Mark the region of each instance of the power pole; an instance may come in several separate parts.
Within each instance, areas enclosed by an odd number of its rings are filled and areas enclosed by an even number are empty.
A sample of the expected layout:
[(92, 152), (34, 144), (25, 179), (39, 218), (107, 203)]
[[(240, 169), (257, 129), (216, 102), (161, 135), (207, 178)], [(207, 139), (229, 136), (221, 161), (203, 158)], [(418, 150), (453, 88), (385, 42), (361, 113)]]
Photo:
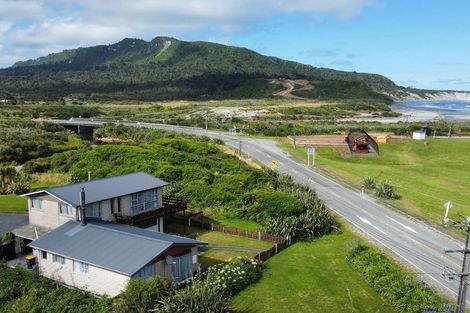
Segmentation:
[(293, 124), (293, 145), (295, 149), (296, 147), (296, 140), (295, 125), (295, 121)]
[(241, 135), (241, 131), (240, 129), (239, 138), (239, 170), (241, 169), (242, 155), (242, 144)]
[[(458, 293), (457, 304), (457, 308), (456, 313), (465, 313), (466, 299), (467, 290), (468, 282), (468, 276), (470, 275), (469, 268), (469, 259), (468, 255), (470, 254), (469, 243), (470, 245), (470, 217), (467, 217), (465, 223), (455, 223), (449, 227), (464, 229), (466, 232), (466, 240), (464, 249), (450, 250), (445, 250), (445, 253), (463, 253), (463, 261), (461, 271), (460, 273), (448, 273), (444, 275), (452, 279), (455, 275), (456, 276), (460, 277), (459, 289)], [(444, 220), (447, 223), (449, 220), (446, 212), (446, 216)], [(450, 208), (452, 204), (445, 203)]]

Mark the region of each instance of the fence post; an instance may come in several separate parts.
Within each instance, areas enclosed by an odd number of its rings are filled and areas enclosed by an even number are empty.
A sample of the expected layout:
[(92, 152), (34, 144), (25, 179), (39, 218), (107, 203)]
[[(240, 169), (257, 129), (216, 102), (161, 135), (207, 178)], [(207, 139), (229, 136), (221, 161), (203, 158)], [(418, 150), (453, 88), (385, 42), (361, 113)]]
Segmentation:
[(262, 232), (258, 231), (258, 240), (261, 240), (261, 233)]
[(215, 224), (211, 223), (211, 231), (215, 230), (214, 229), (214, 225)]
[(279, 253), (278, 252), (277, 242), (276, 244), (275, 242), (275, 254)]
[(225, 227), (222, 227), (222, 232), (225, 233)]
[(189, 217), (188, 222), (188, 226), (191, 227), (191, 220)]

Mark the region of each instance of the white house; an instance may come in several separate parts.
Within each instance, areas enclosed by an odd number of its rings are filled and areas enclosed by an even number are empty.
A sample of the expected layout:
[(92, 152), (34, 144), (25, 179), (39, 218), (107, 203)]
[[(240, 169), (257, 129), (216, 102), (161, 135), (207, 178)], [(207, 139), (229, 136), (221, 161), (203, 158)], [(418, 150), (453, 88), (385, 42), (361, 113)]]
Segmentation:
[(418, 130), (415, 130), (412, 135), (412, 139), (415, 140), (425, 140), (426, 138), (426, 130), (422, 128)]
[(198, 269), (198, 247), (207, 243), (183, 237), (175, 236), (126, 225), (102, 222), (88, 222), (69, 221), (29, 244), (38, 259), (40, 273), (44, 276), (66, 285), (78, 288), (95, 294), (102, 295), (116, 296), (125, 289), (130, 278), (147, 279), (157, 275), (179, 281), (187, 279)]
[[(135, 219), (144, 216), (149, 222), (147, 226), (156, 225), (156, 231), (163, 231), (163, 218), (168, 211), (163, 203), (162, 188), (169, 184), (144, 172), (138, 172), (129, 174), (94, 180), (46, 189), (29, 193), (24, 195), (28, 197), (29, 225), (20, 228), (13, 231), (16, 236), (33, 241), (50, 230), (54, 229), (67, 222), (79, 220), (82, 213), (88, 221), (127, 222), (132, 225)], [(83, 190), (85, 213), (80, 212), (82, 191)], [(178, 211), (173, 209), (172, 213)], [(181, 206), (181, 210), (186, 208)]]

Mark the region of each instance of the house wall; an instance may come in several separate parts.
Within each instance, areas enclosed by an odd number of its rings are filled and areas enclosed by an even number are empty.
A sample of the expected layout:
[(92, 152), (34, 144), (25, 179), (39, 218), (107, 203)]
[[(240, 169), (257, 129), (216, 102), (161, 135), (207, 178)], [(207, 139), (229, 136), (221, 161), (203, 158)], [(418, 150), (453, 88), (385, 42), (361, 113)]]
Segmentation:
[(107, 295), (112, 297), (116, 296), (125, 289), (130, 279), (128, 276), (90, 265), (88, 273), (73, 272), (73, 260), (69, 259), (65, 259), (65, 264), (53, 263), (53, 256), (51, 253), (47, 253), (47, 259), (42, 259), (42, 252), (35, 253), (35, 255), (39, 255), (39, 268), (42, 275), (66, 285), (74, 287), (96, 294), (103, 295)]
[[(71, 220), (76, 220), (76, 208), (72, 209), (72, 215), (70, 216), (60, 214), (59, 207), (60, 200), (48, 194), (38, 195), (30, 196), (28, 201), (29, 219), (30, 224), (37, 226), (42, 226), (48, 228), (53, 229)], [(100, 209), (101, 219), (105, 221), (115, 222), (114, 214), (111, 213), (111, 201), (114, 201), (113, 208), (114, 213), (118, 213), (118, 198), (108, 199), (109, 200), (100, 201)], [(131, 208), (131, 195), (120, 196), (120, 202), (121, 214), (126, 215), (133, 215)], [(32, 208), (32, 200), (37, 198), (42, 199), (43, 201), (43, 206), (42, 210), (34, 208)], [(161, 188), (157, 188), (157, 206), (162, 207), (162, 192)]]
[[(59, 214), (59, 205), (60, 201), (52, 196), (45, 194), (47, 195), (42, 195), (34, 196), (30, 197), (28, 202), (29, 218), (29, 223), (36, 226), (42, 226), (48, 228), (53, 229), (71, 220), (75, 220), (75, 215), (76, 213), (75, 208), (72, 208), (72, 216), (64, 215)], [(32, 198), (37, 199), (43, 199), (42, 209), (32, 208)]]
[(412, 139), (417, 140), (425, 140), (426, 138), (426, 133), (417, 132), (413, 132)]
[(191, 252), (191, 257), (193, 261), (192, 264), (192, 269), (193, 273), (199, 270), (198, 255), (198, 247), (196, 246), (191, 248), (187, 247), (176, 247), (169, 250), (164, 256), (160, 258), (155, 262), (156, 270), (156, 274), (160, 276), (172, 279), (172, 273), (173, 269), (171, 265), (166, 264), (166, 259), (165, 261), (166, 256), (171, 256), (176, 257), (186, 253)]

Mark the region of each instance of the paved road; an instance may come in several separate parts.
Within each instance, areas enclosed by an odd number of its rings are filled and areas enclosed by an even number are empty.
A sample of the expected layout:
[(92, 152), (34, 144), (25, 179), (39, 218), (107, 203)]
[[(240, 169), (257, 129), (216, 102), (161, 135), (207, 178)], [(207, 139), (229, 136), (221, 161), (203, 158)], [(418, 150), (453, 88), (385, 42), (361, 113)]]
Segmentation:
[[(307, 167), (294, 161), (271, 140), (260, 139), (242, 138), (243, 151), (266, 166), (270, 166), (272, 159), (277, 160), (278, 171), (289, 175), (299, 182), (312, 188), (329, 207), (366, 235), (371, 238), (380, 246), (387, 248), (402, 260), (409, 264), (412, 272), (419, 273), (421, 278), (453, 297), (457, 295), (458, 281), (446, 281), (441, 274), (446, 267), (459, 271), (462, 258), (461, 254), (444, 254), (443, 249), (460, 249), (463, 244), (417, 220), (413, 220), (382, 205), (373, 198), (348, 189), (327, 178)], [(206, 135), (210, 137), (223, 139), (227, 145), (238, 148), (240, 139), (222, 132), (210, 131), (206, 133), (203, 129), (154, 124), (126, 123), (130, 126), (170, 130), (199, 135)], [(61, 121), (71, 123), (81, 123), (76, 121)], [(96, 126), (103, 122), (96, 121)]]
[(28, 216), (29, 215), (23, 214), (22, 214), (0, 213), (0, 236), (18, 227), (26, 225), (29, 223)]

